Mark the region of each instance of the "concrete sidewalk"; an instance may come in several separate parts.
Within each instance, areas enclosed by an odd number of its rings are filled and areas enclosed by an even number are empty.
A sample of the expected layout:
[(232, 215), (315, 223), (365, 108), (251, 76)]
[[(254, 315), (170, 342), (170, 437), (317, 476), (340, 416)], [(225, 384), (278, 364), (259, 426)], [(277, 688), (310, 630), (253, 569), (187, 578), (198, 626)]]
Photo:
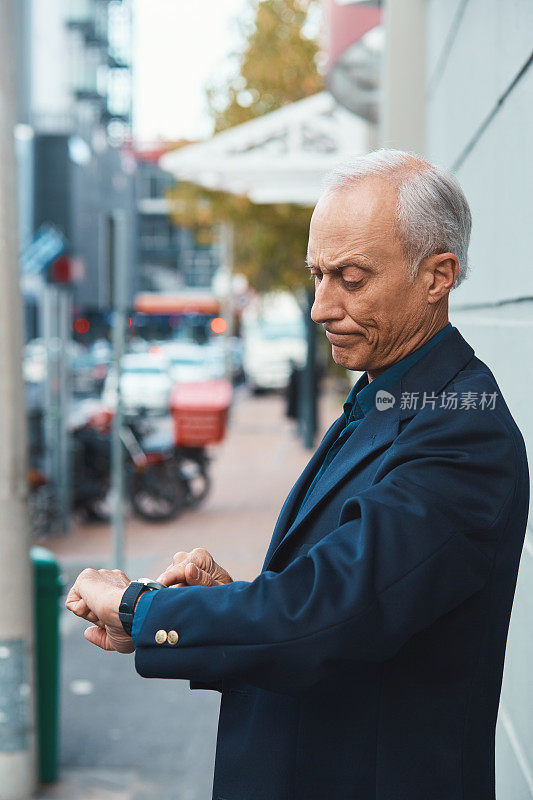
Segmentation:
[[(191, 692), (186, 681), (146, 681), (136, 674), (131, 658), (102, 652), (86, 643), (82, 633), (85, 624), (64, 610), (62, 617), (62, 644), (60, 781), (37, 794), (38, 800), (150, 800), (208, 800), (211, 790), (219, 695), (214, 692)], [(199, 510), (187, 512), (174, 521), (153, 526), (132, 518), (126, 522), (126, 571), (132, 578), (141, 575), (156, 577), (167, 566), (175, 552), (204, 545), (235, 579), (251, 580), (259, 573), (282, 502), (312, 453), (304, 449), (295, 434), (294, 423), (284, 417), (284, 399), (276, 395), (253, 397), (241, 390), (232, 409), (228, 435), (223, 444), (213, 450), (211, 494)], [(111, 537), (108, 525), (76, 525), (69, 537), (54, 537), (38, 543), (56, 552), (68, 587), (84, 567), (111, 567)], [(344, 396), (329, 392), (320, 401), (321, 435), (341, 411)]]

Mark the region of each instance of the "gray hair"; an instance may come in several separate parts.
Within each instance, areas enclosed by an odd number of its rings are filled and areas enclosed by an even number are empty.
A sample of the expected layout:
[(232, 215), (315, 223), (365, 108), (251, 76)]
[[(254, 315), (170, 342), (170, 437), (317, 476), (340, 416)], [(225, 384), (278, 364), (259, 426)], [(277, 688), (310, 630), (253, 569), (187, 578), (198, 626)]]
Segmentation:
[(349, 187), (367, 177), (376, 176), (387, 178), (395, 184), (398, 192), (396, 211), (396, 222), (410, 266), (410, 274), (412, 279), (416, 276), (421, 261), (429, 255), (439, 252), (450, 252), (457, 256), (459, 264), (458, 274), (453, 289), (466, 278), (468, 270), (468, 250), (472, 221), (468, 203), (456, 178), (447, 171), (412, 154), (395, 149), (379, 149), (341, 164), (327, 174), (323, 183), (323, 190), (327, 192)]

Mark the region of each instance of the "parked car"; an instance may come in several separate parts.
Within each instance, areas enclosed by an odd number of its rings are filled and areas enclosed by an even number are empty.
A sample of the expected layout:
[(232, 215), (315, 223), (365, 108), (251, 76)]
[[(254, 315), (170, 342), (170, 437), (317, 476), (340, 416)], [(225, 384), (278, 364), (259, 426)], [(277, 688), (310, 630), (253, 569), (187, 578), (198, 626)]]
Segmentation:
[(253, 392), (268, 389), (285, 389), (289, 381), (291, 370), (294, 366), (299, 367), (303, 366), (306, 359), (307, 347), (304, 335), (303, 323), (298, 320), (276, 321), (257, 320), (246, 327), (244, 340), (243, 361), (243, 367), (247, 383)]
[(110, 358), (110, 354), (108, 350), (104, 350), (98, 346), (93, 345), (89, 350), (83, 352), (71, 362), (71, 383), (73, 394), (84, 396), (98, 395), (102, 390), (109, 368)]
[[(57, 358), (61, 348), (61, 342), (59, 338), (54, 337), (48, 342), (43, 338), (36, 338), (29, 341), (24, 345), (22, 360), (23, 376), (26, 383), (40, 383), (44, 381), (47, 371), (48, 357)], [(87, 352), (84, 346), (74, 341), (70, 340), (66, 344), (70, 369), (77, 359)], [(49, 355), (47, 352), (47, 346), (49, 349)]]
[[(169, 364), (159, 349), (153, 352), (128, 354), (123, 357), (122, 364), (121, 393), (125, 413), (132, 414), (144, 409), (156, 413), (163, 413), (168, 412), (172, 382), (169, 373)], [(113, 408), (116, 404), (117, 390), (117, 379), (116, 372), (112, 367), (106, 378), (102, 395), (102, 400)]]
[(209, 380), (224, 377), (226, 370), (223, 351), (218, 344), (206, 344), (202, 345), (192, 342), (170, 342), (161, 344), (162, 351), (169, 364), (169, 373), (173, 383), (188, 383)]

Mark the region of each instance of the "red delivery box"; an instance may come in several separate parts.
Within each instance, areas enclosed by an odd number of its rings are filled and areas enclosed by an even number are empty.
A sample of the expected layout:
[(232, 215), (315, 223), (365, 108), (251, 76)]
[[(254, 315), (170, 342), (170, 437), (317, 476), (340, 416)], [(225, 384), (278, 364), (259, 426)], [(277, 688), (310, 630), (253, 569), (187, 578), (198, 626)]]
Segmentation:
[(228, 380), (218, 379), (203, 382), (180, 384), (174, 386), (171, 397), (171, 411), (173, 422), (174, 440), (175, 446), (188, 447), (199, 447), (217, 443), (224, 438), (229, 407), (232, 399), (232, 385)]

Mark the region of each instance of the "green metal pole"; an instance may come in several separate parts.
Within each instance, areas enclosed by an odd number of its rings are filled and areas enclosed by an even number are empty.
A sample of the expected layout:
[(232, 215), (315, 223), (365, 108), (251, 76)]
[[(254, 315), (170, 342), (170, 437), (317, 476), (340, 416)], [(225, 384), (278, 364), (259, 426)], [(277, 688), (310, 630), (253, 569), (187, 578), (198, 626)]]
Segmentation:
[(121, 436), (123, 424), (122, 378), (122, 358), (124, 353), (127, 318), (127, 248), (126, 244), (127, 234), (127, 218), (124, 212), (114, 211), (111, 218), (110, 235), (110, 250), (112, 258), (113, 302), (113, 329), (112, 333), (113, 349), (113, 362), (116, 375), (116, 405), (113, 423), (111, 449), (111, 491), (113, 499), (112, 527), (113, 531), (113, 559), (112, 568), (125, 569), (124, 538), (124, 512), (125, 492), (124, 453)]
[(36, 636), (35, 643), (37, 702), (38, 750), (39, 779), (41, 783), (51, 783), (57, 779), (58, 771), (59, 715), (59, 668), (60, 660), (59, 601), (63, 588), (58, 563), (53, 553), (43, 547), (32, 547), (30, 552), (34, 573), (34, 611)]

